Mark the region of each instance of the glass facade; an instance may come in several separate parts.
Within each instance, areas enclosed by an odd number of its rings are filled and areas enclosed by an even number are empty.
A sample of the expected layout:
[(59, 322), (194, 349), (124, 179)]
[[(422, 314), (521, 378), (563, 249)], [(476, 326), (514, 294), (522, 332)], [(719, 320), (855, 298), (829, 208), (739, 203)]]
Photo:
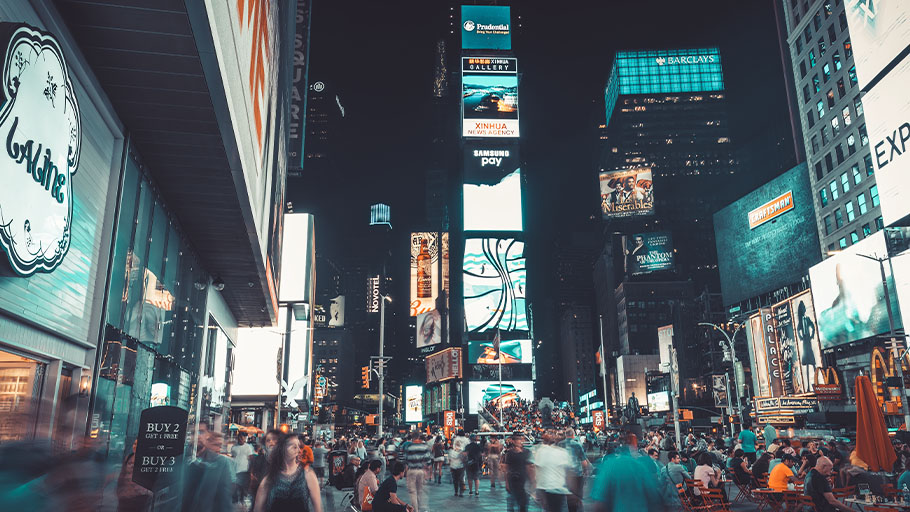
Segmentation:
[(635, 51), (617, 52), (614, 64), (619, 85), (619, 94), (645, 94), (719, 91), (724, 89), (720, 52), (717, 48), (703, 48), (656, 51)]
[(93, 412), (97, 417), (92, 434), (107, 442), (108, 457), (119, 461), (129, 452), (136, 437), (141, 410), (156, 405), (173, 405), (190, 411), (190, 429), (194, 428), (196, 392), (201, 350), (205, 332), (206, 288), (195, 283), (207, 284), (208, 279), (148, 177), (144, 173), (132, 151), (125, 164), (118, 219), (116, 224), (104, 339), (101, 345), (102, 356), (96, 388), (96, 401)]

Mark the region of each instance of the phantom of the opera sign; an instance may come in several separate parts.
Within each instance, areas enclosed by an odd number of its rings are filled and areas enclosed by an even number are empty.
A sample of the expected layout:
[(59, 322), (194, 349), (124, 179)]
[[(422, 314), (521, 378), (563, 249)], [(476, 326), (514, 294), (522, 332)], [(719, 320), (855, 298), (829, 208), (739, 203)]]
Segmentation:
[(69, 249), (73, 219), (73, 177), (78, 167), (81, 142), (81, 131), (79, 107), (62, 50), (54, 36), (30, 26), (18, 24), (0, 24), (0, 44), (4, 44), (0, 110), (0, 135), (3, 146), (0, 162), (0, 241), (14, 273), (25, 276), (40, 272), (51, 272), (61, 263)]

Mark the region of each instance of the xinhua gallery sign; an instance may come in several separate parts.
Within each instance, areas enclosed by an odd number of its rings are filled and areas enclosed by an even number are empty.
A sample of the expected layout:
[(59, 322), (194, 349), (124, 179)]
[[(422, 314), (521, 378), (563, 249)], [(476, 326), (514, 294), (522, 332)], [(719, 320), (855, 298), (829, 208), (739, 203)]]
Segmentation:
[(25, 277), (38, 272), (52, 272), (63, 260), (70, 246), (73, 217), (73, 179), (78, 167), (81, 143), (80, 111), (64, 56), (56, 37), (28, 25), (1, 23), (0, 28), (0, 47), (3, 57), (0, 90), (0, 170), (0, 242), (14, 272)]

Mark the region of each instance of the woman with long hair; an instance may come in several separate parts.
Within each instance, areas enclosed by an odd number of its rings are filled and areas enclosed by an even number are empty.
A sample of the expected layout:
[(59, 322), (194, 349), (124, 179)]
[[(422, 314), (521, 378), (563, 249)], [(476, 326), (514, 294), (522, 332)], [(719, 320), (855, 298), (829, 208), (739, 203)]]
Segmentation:
[(270, 466), (267, 474), (261, 483), (255, 499), (254, 512), (272, 512), (299, 511), (322, 512), (321, 498), (318, 480), (312, 468), (313, 457), (312, 450), (303, 444), (297, 435), (282, 435), (274, 449), (274, 456), (270, 457)]

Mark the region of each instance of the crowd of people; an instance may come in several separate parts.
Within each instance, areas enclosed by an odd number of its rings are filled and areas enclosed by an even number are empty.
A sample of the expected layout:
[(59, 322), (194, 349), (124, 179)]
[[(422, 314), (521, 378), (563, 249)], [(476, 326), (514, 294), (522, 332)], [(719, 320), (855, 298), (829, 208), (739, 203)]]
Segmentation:
[(541, 400), (531, 401), (518, 398), (503, 407), (501, 412), (502, 424), (499, 424), (500, 416), (500, 409), (498, 402), (490, 401), (485, 404), (485, 409), (494, 420), (497, 430), (509, 432), (520, 431), (531, 434), (540, 435), (546, 427), (565, 428), (575, 425), (575, 416), (568, 404), (553, 404), (545, 409), (549, 411), (549, 418), (544, 418), (544, 414), (538, 407)]

